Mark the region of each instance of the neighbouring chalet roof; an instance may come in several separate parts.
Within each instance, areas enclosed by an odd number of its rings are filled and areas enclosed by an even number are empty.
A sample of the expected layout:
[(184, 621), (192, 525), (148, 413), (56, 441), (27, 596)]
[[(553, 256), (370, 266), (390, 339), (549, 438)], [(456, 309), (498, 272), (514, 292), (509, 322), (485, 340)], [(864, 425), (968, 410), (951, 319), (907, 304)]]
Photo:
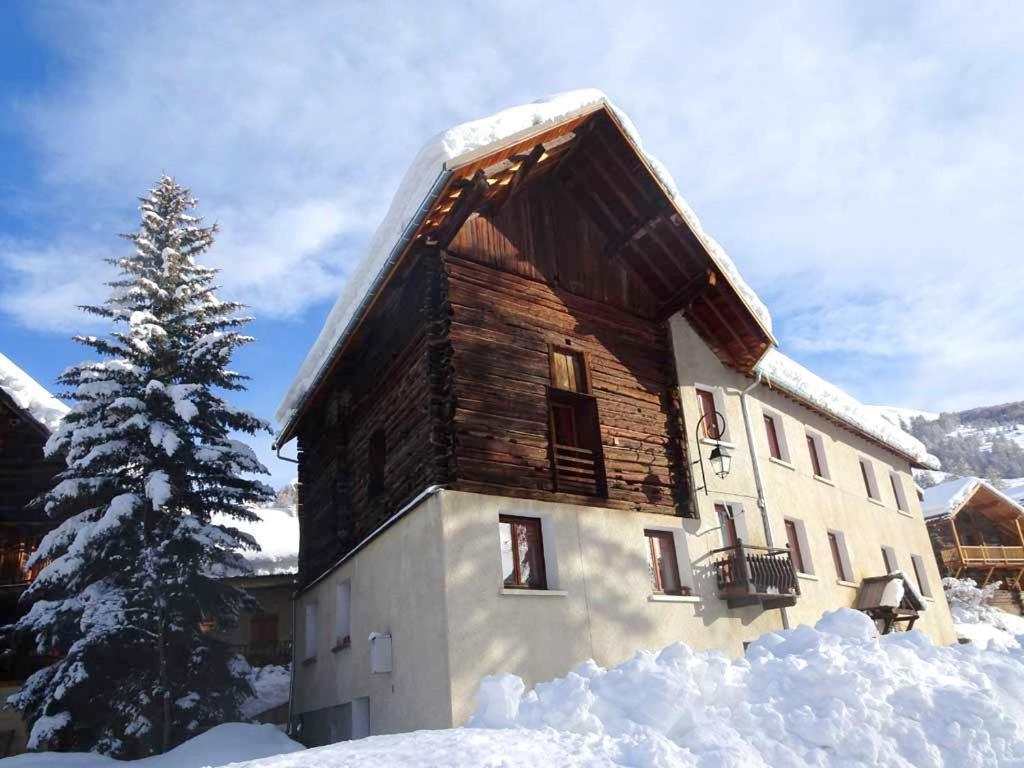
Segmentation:
[(991, 519), (1001, 522), (1008, 522), (1018, 518), (1024, 520), (1024, 507), (1019, 503), (984, 480), (976, 477), (966, 477), (950, 480), (924, 490), (922, 504), (925, 520), (937, 520), (954, 518), (960, 511), (968, 506), (972, 509)]
[(260, 520), (251, 522), (243, 521), (224, 515), (215, 515), (212, 520), (215, 524), (229, 526), (251, 536), (260, 547), (259, 551), (242, 549), (241, 553), (251, 568), (253, 574), (258, 576), (296, 573), (298, 569), (299, 535), (298, 519), (293, 510), (280, 507), (252, 507), (251, 511), (260, 516)]
[(915, 467), (938, 468), (921, 443), (862, 404), (776, 350), (768, 308), (742, 278), (724, 249), (705, 231), (662, 164), (645, 152), (633, 122), (596, 89), (569, 92), (460, 125), (438, 135), (420, 151), (402, 182), (388, 212), (371, 240), (366, 256), (347, 283), (276, 413), (281, 430), (274, 442), (280, 446), (292, 438), (300, 415), (319, 389), (347, 341), (402, 258), (416, 243), (447, 243), (471, 213), (484, 207), (498, 208), (528, 175), (531, 181), (558, 168), (568, 189), (608, 238), (609, 252), (642, 277), (667, 314), (679, 311), (723, 362), (750, 375), (759, 370), (770, 384), (834, 420), (908, 458)]
[(910, 460), (913, 465), (927, 469), (939, 469), (939, 460), (928, 453), (926, 447), (918, 440), (879, 414), (877, 409), (864, 405), (840, 388), (823, 379), (785, 355), (776, 348), (771, 348), (758, 363), (756, 369), (770, 385), (872, 439), (881, 443)]
[[(721, 358), (748, 373), (773, 340), (769, 310), (743, 279), (724, 249), (707, 234), (662, 164), (645, 153), (632, 122), (597, 89), (572, 91), (463, 124), (439, 134), (422, 149), (407, 172), (387, 214), (371, 240), (367, 254), (347, 284), (275, 415), (282, 426), (277, 445), (290, 440), (298, 416), (324, 379), (338, 353), (391, 272), (413, 244), (431, 239), (446, 243), (472, 210), (507, 195), (529, 172), (533, 178), (549, 171), (573, 155), (584, 141), (596, 161), (585, 164), (586, 181), (572, 188), (596, 214), (611, 243), (632, 253), (630, 267), (659, 280), (655, 294), (667, 307), (687, 305), (687, 316)], [(730, 332), (717, 342), (709, 328), (727, 324)], [(710, 283), (719, 289), (695, 303), (691, 299)], [(656, 257), (656, 266), (641, 250), (649, 248)], [(598, 206), (592, 197), (595, 193), (603, 195)]]
[(22, 412), (47, 433), (53, 432), (70, 409), (34, 379), (0, 352), (0, 396), (10, 401), (12, 405)]

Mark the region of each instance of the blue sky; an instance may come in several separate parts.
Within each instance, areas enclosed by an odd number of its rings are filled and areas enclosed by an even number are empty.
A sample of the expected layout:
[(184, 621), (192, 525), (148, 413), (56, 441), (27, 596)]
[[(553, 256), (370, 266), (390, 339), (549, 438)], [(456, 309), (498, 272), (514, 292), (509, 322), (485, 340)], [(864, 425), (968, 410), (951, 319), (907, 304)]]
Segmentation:
[[(937, 410), (1024, 399), (1019, 367), (1024, 310), (1018, 285), (1018, 207), (1024, 196), (1024, 59), (1018, 44), (1024, 5), (1005, 3), (734, 3), (724, 10), (697, 3), (574, 4), (469, 2), (431, 7), (417, 3), (7, 3), (0, 12), (0, 349), (45, 384), (84, 354), (68, 334), (103, 329), (73, 310), (76, 304), (103, 300), (104, 258), (124, 250), (115, 233), (135, 228), (137, 196), (165, 171), (193, 188), (203, 213), (223, 230), (209, 261), (223, 269), (223, 296), (250, 304), (258, 342), (239, 356), (236, 367), (254, 377), (241, 403), (269, 419), (419, 145), (452, 124), (554, 92), (598, 86), (632, 116), (650, 152), (666, 163), (689, 202), (773, 311), (782, 349), (866, 401)], [(291, 477), (291, 466), (272, 463), (275, 483)]]

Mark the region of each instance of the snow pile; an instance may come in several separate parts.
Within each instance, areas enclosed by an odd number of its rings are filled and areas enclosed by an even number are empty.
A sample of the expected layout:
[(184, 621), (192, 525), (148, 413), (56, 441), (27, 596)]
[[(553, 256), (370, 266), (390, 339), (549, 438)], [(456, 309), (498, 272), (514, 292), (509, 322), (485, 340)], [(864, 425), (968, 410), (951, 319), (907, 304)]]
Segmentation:
[(4, 355), (0, 352), (0, 389), (21, 409), (27, 412), (38, 422), (52, 432), (56, 429), (60, 422), (70, 409)]
[(119, 765), (134, 768), (201, 768), (295, 752), (303, 749), (302, 745), (290, 739), (274, 726), (237, 723), (230, 723), (215, 727), (164, 754), (134, 761), (121, 761), (93, 753), (42, 753), (26, 754), (3, 760), (4, 768), (114, 768)]
[(1024, 760), (1024, 650), (1017, 648), (983, 650), (971, 645), (936, 646), (920, 631), (877, 637), (873, 623), (860, 612), (842, 609), (825, 615), (816, 626), (765, 634), (751, 645), (744, 660), (733, 660), (718, 652), (696, 653), (681, 643), (657, 652), (640, 652), (619, 666), (605, 670), (589, 661), (568, 675), (526, 691), (520, 678), (509, 675), (486, 678), (479, 689), (477, 714), (468, 728), (376, 737), (243, 764), (248, 768), (374, 768), (425, 766), (524, 766), (668, 768), (672, 766), (804, 768), (808, 766), (1020, 766)]
[[(442, 180), (447, 169), (455, 166), (464, 155), (499, 143), (522, 131), (557, 122), (580, 109), (603, 103), (613, 112), (637, 148), (642, 151), (641, 139), (628, 116), (612, 104), (604, 93), (595, 89), (582, 89), (558, 94), (535, 102), (506, 109), (491, 116), (461, 124), (439, 134), (422, 148), (405, 175), (386, 215), (373, 236), (363, 261), (353, 272), (276, 414), (279, 424), (287, 424), (324, 368), (353, 321), (363, 298), (371, 291), (388, 261), (401, 250), (420, 216), (428, 212), (431, 193)], [(741, 277), (737, 268), (723, 248), (703, 230), (700, 222), (678, 190), (670, 174), (658, 160), (648, 155), (646, 159), (698, 238), (702, 241), (716, 263), (766, 329), (771, 330), (771, 317), (765, 305)]]
[(875, 408), (862, 404), (843, 390), (813, 373), (775, 348), (770, 348), (758, 363), (755, 370), (763, 375), (767, 382), (818, 409), (848, 423), (924, 467), (936, 470), (940, 468), (938, 459), (929, 453), (921, 442), (887, 419), (881, 416)]
[(261, 519), (254, 521), (245, 521), (223, 515), (215, 515), (211, 521), (216, 525), (222, 525), (234, 528), (251, 537), (259, 547), (259, 550), (248, 549), (240, 551), (251, 568), (254, 575), (264, 575), (296, 573), (299, 547), (299, 533), (298, 520), (292, 509), (268, 506), (250, 506), (249, 509)]
[(242, 713), (245, 717), (250, 718), (287, 703), (290, 697), (290, 687), (291, 679), (290, 666), (269, 665), (253, 668), (250, 675), (250, 681), (256, 694), (242, 705)]
[(1017, 649), (1022, 647), (1021, 638), (1024, 634), (1024, 618), (1003, 611), (989, 604), (993, 596), (1000, 587), (999, 581), (980, 588), (973, 579), (944, 578), (943, 585), (958, 636), (982, 647), (1005, 649)]

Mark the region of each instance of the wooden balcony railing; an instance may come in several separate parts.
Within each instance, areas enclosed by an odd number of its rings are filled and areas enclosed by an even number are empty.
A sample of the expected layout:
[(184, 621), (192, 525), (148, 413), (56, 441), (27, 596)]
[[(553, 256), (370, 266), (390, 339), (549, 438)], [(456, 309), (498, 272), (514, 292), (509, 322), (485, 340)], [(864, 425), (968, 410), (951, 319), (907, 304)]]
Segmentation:
[(970, 545), (944, 549), (941, 553), (942, 562), (948, 567), (956, 567), (965, 566), (974, 567), (1005, 566), (1013, 567), (1015, 566), (1024, 567), (1024, 546), (984, 545)]
[(557, 490), (561, 492), (580, 493), (593, 496), (602, 495), (604, 479), (599, 467), (595, 453), (593, 449), (554, 444), (553, 449), (555, 482)]
[(721, 548), (710, 552), (716, 572), (719, 596), (727, 601), (730, 608), (761, 603), (766, 608), (782, 607), (794, 605), (800, 593), (799, 584), (789, 550), (746, 545), (740, 541), (735, 546)]

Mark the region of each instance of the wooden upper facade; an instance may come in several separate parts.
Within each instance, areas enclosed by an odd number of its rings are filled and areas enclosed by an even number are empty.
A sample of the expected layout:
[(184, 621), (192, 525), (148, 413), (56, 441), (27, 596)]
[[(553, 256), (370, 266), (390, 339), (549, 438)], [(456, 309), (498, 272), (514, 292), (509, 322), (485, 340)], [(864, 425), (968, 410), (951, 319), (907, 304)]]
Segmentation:
[(681, 310), (722, 361), (746, 373), (773, 340), (682, 218), (651, 169), (607, 109), (594, 108), (534, 135), (521, 137), (456, 167), (408, 250), (346, 343), (298, 418), (301, 540), (300, 581), (313, 579), (429, 486), (677, 515), (691, 515), (691, 483), (666, 318)]

